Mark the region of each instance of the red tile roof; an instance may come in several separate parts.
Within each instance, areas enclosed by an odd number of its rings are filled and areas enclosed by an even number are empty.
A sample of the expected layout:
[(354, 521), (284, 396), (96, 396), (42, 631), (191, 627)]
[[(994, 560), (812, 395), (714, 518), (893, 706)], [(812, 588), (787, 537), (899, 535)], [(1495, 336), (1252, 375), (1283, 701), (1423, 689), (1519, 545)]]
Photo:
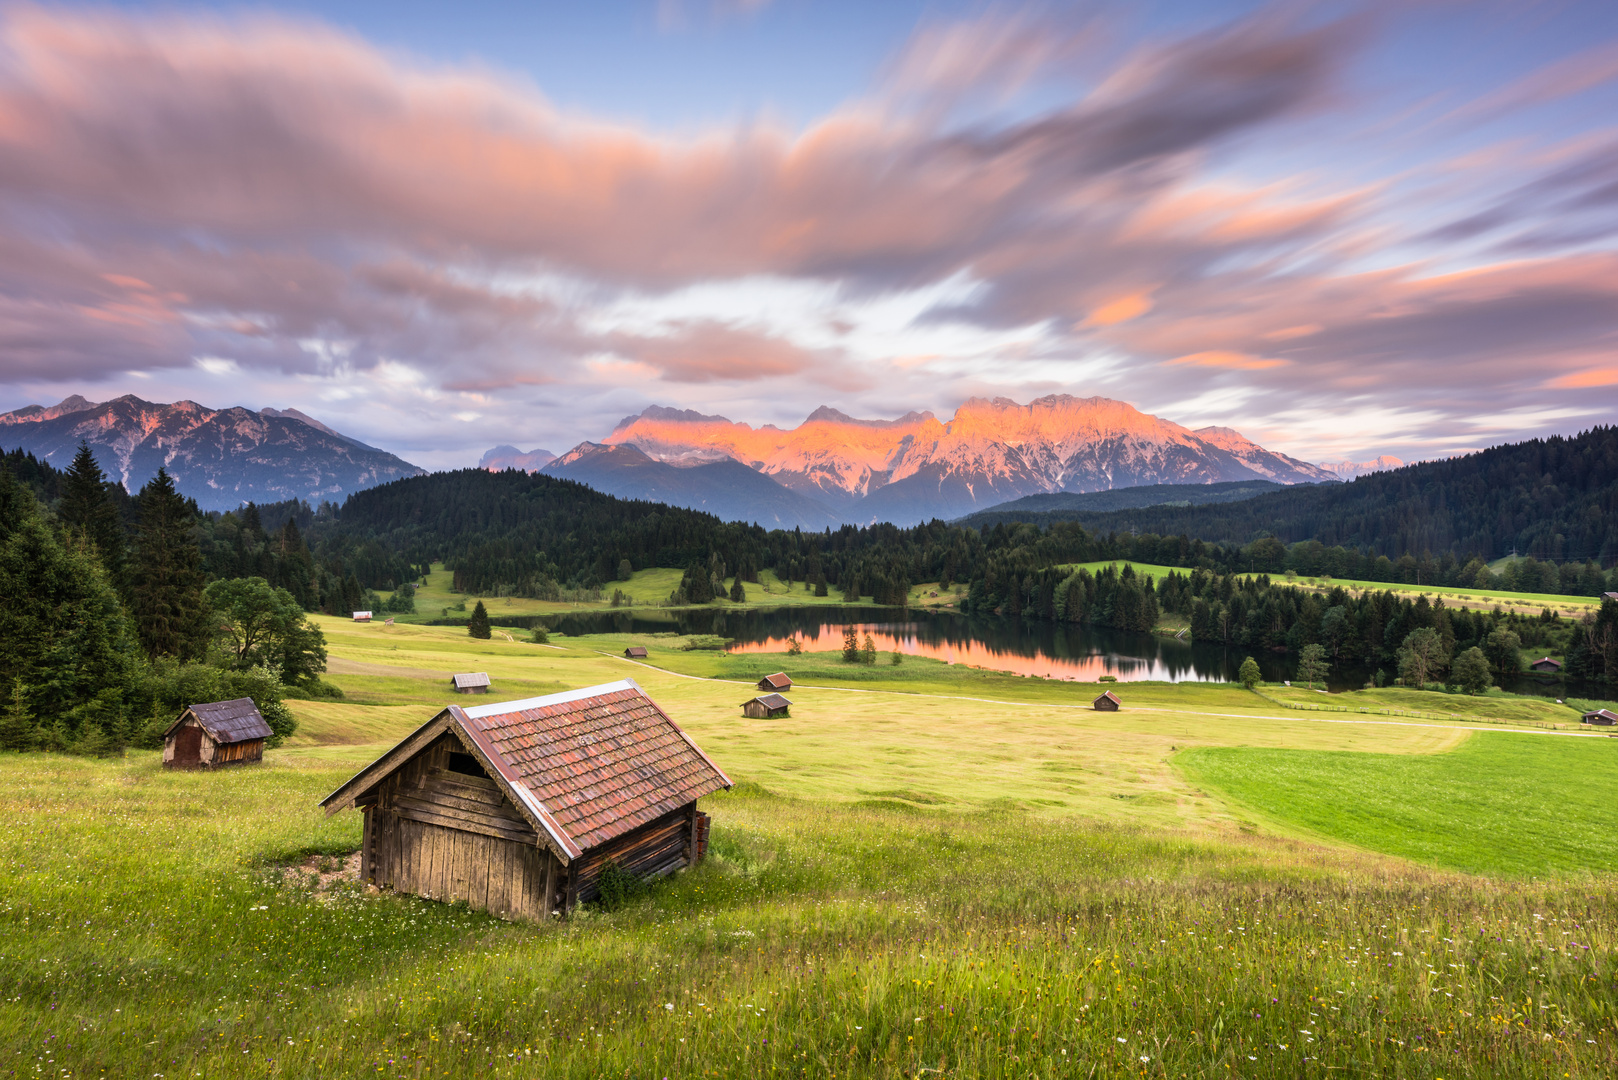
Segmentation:
[(451, 707), (466, 717), (465, 729), (492, 760), (497, 756), (504, 778), (532, 794), (571, 843), (584, 852), (703, 796), (731, 786), (731, 782), (635, 682), (624, 681), (541, 698), (467, 708)]
[(770, 689), (780, 690), (791, 688), (792, 680), (783, 672), (778, 672), (767, 676), (760, 680), (761, 689), (766, 683)]

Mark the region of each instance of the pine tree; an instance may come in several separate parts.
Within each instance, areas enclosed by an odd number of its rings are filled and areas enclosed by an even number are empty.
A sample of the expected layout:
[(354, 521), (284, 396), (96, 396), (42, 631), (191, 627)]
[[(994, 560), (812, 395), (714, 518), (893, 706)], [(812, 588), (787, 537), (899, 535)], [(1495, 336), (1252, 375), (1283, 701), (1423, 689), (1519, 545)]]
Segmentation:
[(87, 444), (82, 442), (64, 478), (57, 514), (70, 534), (93, 545), (112, 583), (119, 588), (123, 585), (126, 566), (126, 538), (117, 507), (110, 497), (108, 480)]
[(487, 610), (483, 602), (478, 600), (468, 622), (468, 633), (473, 638), (486, 640), (492, 637)]
[(196, 513), (193, 505), (179, 495), (170, 476), (161, 466), (156, 476), (142, 488), (139, 498), (139, 520), (130, 594), (130, 607), (140, 639), (149, 656), (169, 655), (184, 659), (201, 657), (208, 639), (207, 614), (202, 594), (204, 577), (200, 568), (201, 554), (195, 531)]
[(735, 578), (729, 593), (729, 599), (734, 602), (740, 603), (745, 601), (746, 597), (742, 578), (739, 573)]
[(864, 638), (862, 653), (862, 662), (867, 665), (874, 665), (876, 654), (876, 646), (873, 638), (868, 632)]
[(852, 625), (845, 629), (843, 648), (843, 658), (846, 663), (859, 663), (859, 639), (857, 631)]
[(36, 724), (34, 715), (28, 704), (26, 688), (19, 680), (13, 683), (10, 700), (0, 718), (0, 750), (25, 751), (33, 748), (36, 742)]

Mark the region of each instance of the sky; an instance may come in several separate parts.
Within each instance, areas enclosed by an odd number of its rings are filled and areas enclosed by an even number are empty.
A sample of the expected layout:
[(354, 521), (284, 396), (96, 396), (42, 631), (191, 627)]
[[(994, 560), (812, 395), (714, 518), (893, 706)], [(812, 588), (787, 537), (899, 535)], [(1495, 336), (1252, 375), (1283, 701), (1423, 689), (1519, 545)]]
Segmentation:
[(120, 3), (0, 6), (0, 411), (71, 395), (296, 409), (429, 469), (470, 465), (497, 443), (562, 452), (653, 403), (789, 427), (823, 404), (870, 419), (929, 409), (946, 420), (967, 397), (1110, 396), (1192, 428), (1217, 423), (1305, 460), (1425, 459), (1610, 421), (1618, 407), (1618, 6), (1609, 1), (1153, 2), (1018, 5), (790, 0), (641, 0), (589, 4), (350, 1), (259, 6)]

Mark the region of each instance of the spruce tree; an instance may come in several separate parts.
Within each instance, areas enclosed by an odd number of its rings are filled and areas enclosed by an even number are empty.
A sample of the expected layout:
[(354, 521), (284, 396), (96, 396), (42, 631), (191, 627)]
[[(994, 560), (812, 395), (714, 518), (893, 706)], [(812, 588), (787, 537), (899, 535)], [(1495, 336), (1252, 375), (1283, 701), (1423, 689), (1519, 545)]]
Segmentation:
[(116, 505), (110, 496), (110, 484), (87, 444), (82, 442), (63, 480), (58, 516), (71, 535), (93, 545), (112, 583), (121, 589), (125, 583), (126, 538)]
[(476, 604), (468, 622), (468, 632), (471, 637), (484, 640), (492, 638), (489, 618), (484, 604), (480, 599)]
[(202, 593), (204, 581), (194, 505), (179, 495), (166, 469), (160, 468), (156, 476), (141, 489), (135, 555), (131, 569), (130, 607), (142, 645), (150, 656), (169, 655), (185, 660), (202, 656), (208, 639), (207, 613)]
[(855, 663), (859, 662), (860, 645), (857, 631), (853, 626), (849, 626), (845, 629), (842, 654), (844, 662)]
[(0, 749), (11, 751), (25, 751), (33, 748), (36, 742), (36, 722), (27, 700), (27, 689), (20, 680), (13, 683), (9, 702), (0, 718)]
[(745, 601), (746, 597), (742, 577), (738, 574), (734, 580), (731, 588), (729, 592), (729, 599), (734, 602), (740, 603)]

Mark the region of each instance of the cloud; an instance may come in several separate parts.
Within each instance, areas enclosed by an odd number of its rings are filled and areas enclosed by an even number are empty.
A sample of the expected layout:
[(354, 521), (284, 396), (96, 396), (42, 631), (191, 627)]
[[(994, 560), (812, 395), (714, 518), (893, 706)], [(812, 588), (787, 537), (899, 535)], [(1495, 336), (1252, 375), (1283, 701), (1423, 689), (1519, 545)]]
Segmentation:
[(1247, 371), (1262, 370), (1286, 365), (1288, 361), (1283, 359), (1254, 357), (1243, 353), (1224, 350), (1211, 350), (1183, 356), (1169, 361), (1170, 366), (1192, 366)]
[[(535, 445), (541, 423), (568, 429), (542, 441), (568, 445), (654, 400), (764, 420), (826, 402), (949, 412), (965, 394), (1076, 391), (1126, 397), (1147, 408), (1197, 401), (1211, 423), (1290, 414), (1398, 388), (1407, 415), (1462, 417), (1502, 391), (1526, 395), (1539, 417), (1572, 389), (1599, 400), (1615, 337), (1618, 155), (1609, 135), (1576, 132), (1518, 151), (1403, 163), (1398, 181), (1344, 160), (1336, 144), (1354, 109), (1352, 70), (1380, 26), (1288, 6), (1170, 36), (1121, 32), (1127, 15), (993, 9), (972, 20), (923, 25), (868, 94), (798, 130), (756, 120), (674, 137), (557, 108), (530, 82), (472, 66), (444, 66), (389, 52), (312, 20), (14, 7), (0, 13), (0, 348), (10, 386), (122, 380), (131, 369), (177, 385), (228, 361), (241, 385), (348, 402), (378, 394), (412, 438), (494, 438)], [(1520, 87), (1502, 109), (1578, 92), (1605, 77), (1606, 52), (1593, 52)], [(1174, 380), (1139, 379), (1166, 364)]]

